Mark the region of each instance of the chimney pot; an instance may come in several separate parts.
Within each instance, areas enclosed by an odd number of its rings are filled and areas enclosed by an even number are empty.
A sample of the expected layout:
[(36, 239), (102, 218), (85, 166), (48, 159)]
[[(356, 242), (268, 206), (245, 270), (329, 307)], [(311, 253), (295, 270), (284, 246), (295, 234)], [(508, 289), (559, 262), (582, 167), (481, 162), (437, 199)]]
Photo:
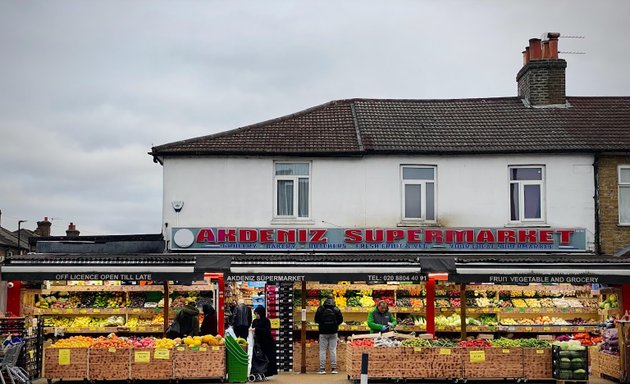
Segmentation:
[(548, 45), (548, 41), (546, 40), (544, 41), (542, 41), (542, 59), (545, 59), (549, 57), (549, 51), (548, 53), (549, 48)]
[(560, 35), (560, 33), (548, 33), (548, 58), (553, 59), (558, 59), (558, 39)]
[(48, 217), (44, 217), (43, 221), (38, 221), (36, 230), (34, 232), (38, 235), (42, 237), (48, 237), (50, 236), (51, 228), (52, 223), (48, 220)]
[(531, 58), (530, 51), (530, 47), (525, 47), (525, 64), (528, 64), (530, 62)]
[(540, 60), (542, 55), (541, 54), (541, 40), (536, 38), (534, 38), (529, 40), (529, 45), (530, 59), (531, 61), (536, 60)]

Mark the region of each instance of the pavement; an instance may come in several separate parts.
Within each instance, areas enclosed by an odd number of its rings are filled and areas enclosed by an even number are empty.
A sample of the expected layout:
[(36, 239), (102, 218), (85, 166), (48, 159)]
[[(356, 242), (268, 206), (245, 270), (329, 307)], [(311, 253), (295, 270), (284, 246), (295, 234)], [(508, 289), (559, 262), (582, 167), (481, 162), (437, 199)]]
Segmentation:
[[(302, 374), (296, 373), (284, 373), (273, 377), (266, 383), (273, 384), (347, 384), (351, 383), (347, 378), (346, 372), (341, 372), (337, 374), (329, 374), (321, 375), (313, 373)], [(589, 378), (588, 384), (612, 384), (615, 382), (602, 379)], [(218, 383), (219, 381), (190, 380), (190, 384)], [(44, 379), (40, 379), (33, 382), (33, 384), (44, 384), (48, 381)], [(149, 380), (147, 381), (138, 381), (138, 383), (150, 383), (154, 381)], [(377, 384), (377, 382), (369, 379), (369, 383)], [(67, 381), (63, 381), (63, 383), (74, 383)], [(528, 384), (533, 384), (533, 381), (529, 381)], [(390, 381), (387, 383), (394, 383), (394, 381)], [(468, 383), (473, 383), (473, 381), (468, 381)], [(428, 381), (424, 381), (424, 383), (429, 383)], [(73, 382), (77, 384), (82, 382)], [(54, 382), (59, 383), (56, 379)], [(168, 383), (165, 381), (161, 383)], [(484, 383), (482, 380), (480, 383)], [(546, 381), (548, 384), (550, 381)], [(490, 383), (486, 381), (485, 383)], [(503, 383), (508, 383), (504, 381)]]

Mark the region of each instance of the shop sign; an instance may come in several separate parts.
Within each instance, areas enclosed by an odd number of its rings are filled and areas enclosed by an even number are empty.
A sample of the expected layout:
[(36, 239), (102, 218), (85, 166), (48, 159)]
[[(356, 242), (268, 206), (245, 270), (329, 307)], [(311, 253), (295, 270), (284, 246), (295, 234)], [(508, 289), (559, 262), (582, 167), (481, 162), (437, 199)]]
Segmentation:
[(133, 281), (149, 281), (153, 280), (151, 273), (105, 273), (59, 273), (55, 275), (54, 280), (110, 280)]
[(348, 281), (362, 281), (374, 283), (395, 282), (421, 282), (427, 280), (427, 276), (423, 275), (410, 273), (396, 274), (360, 274), (346, 273), (342, 274), (326, 273), (292, 274), (243, 274), (229, 273), (225, 275), (225, 282), (297, 282), (308, 281), (331, 282), (335, 283), (341, 280)]
[(453, 251), (499, 251), (503, 252), (512, 251), (562, 251), (566, 252), (586, 250), (586, 231), (582, 228), (564, 228), (560, 229), (544, 228), (391, 228), (252, 228), (216, 227), (177, 227), (172, 229), (171, 249), (272, 250), (375, 250), (434, 251), (438, 252)]
[(515, 275), (499, 274), (495, 275), (491, 274), (467, 275), (455, 274), (450, 276), (450, 281), (461, 282), (490, 283), (511, 285), (528, 284), (570, 284), (577, 285), (605, 283), (610, 282), (610, 276), (605, 276), (581, 275), (577, 274), (555, 275), (534, 274), (530, 275)]

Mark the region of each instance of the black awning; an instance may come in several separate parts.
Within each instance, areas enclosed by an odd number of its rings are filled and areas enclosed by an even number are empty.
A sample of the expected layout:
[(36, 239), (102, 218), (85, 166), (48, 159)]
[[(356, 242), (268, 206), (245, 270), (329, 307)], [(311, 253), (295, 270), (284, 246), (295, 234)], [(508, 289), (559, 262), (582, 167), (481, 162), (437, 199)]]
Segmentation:
[(55, 280), (117, 280), (130, 281), (145, 280), (162, 281), (169, 280), (188, 281), (202, 279), (204, 274), (195, 271), (196, 259), (195, 255), (169, 254), (126, 254), (122, 255), (84, 254), (52, 254), (32, 254), (15, 256), (5, 260), (0, 270), (2, 280), (23, 280), (32, 281)]
[(460, 282), (486, 282), (512, 284), (517, 283), (571, 283), (575, 284), (606, 283), (613, 284), (630, 283), (630, 258), (612, 257), (605, 257), (594, 255), (509, 255), (500, 257), (496, 255), (470, 255), (455, 258), (455, 274), (452, 280)]
[(417, 255), (403, 254), (376, 254), (350, 253), (304, 253), (270, 254), (252, 253), (236, 255), (232, 258), (231, 268), (225, 281), (273, 281), (277, 282), (316, 281), (327, 283), (342, 281), (357, 281), (380, 282), (394, 281), (403, 282), (417, 282), (426, 278), (420, 275), (421, 266)]

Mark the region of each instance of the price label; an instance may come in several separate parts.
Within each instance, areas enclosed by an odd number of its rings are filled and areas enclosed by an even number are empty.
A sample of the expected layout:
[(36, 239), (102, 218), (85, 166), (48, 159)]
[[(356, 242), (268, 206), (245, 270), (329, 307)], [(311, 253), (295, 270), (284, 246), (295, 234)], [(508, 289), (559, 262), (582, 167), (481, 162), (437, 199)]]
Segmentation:
[(451, 349), (447, 348), (440, 348), (439, 350), (439, 354), (442, 355), (451, 355)]
[(406, 312), (409, 311), (409, 308), (407, 307), (402, 307), (401, 306), (400, 311)]
[(482, 312), (487, 313), (489, 312), (489, 308), (484, 308), (483, 307)]
[(528, 331), (529, 332), (533, 330), (533, 328), (531, 327), (525, 327), (525, 331)]
[(186, 349), (183, 347), (177, 347), (177, 350), (179, 351), (183, 351)]
[(545, 352), (545, 350), (541, 350), (540, 349), (536, 350), (536, 353), (539, 354), (544, 354)]
[(155, 349), (154, 354), (154, 358), (157, 359), (169, 359), (170, 355), (170, 351), (167, 349), (161, 348), (157, 348), (159, 349)]
[(75, 311), (72, 309), (66, 309), (65, 312), (68, 313), (72, 313)]
[(479, 330), (479, 326), (470, 326), (470, 330), (473, 331), (477, 331)]
[(214, 351), (219, 351), (220, 349), (220, 347), (218, 346), (213, 346), (212, 349)]
[(134, 361), (137, 363), (149, 363), (151, 360), (151, 355), (149, 351), (135, 351), (134, 357)]
[(116, 348), (108, 348), (108, 352), (110, 353), (114, 353), (116, 352)]
[(440, 312), (446, 312), (447, 310), (448, 309), (443, 307), (439, 309), (442, 311)]
[(78, 311), (82, 314), (88, 313), (87, 312), (87, 310), (86, 309), (82, 309)]
[(414, 347), (414, 352), (421, 352), (422, 350), (422, 348), (420, 347)]
[(519, 312), (521, 313), (525, 313), (526, 312), (526, 308), (519, 308)]
[(532, 312), (536, 313), (539, 312), (540, 312), (540, 308), (532, 308)]
[(311, 347), (311, 343), (306, 343), (306, 348), (310, 348)]
[(132, 312), (135, 313), (139, 313), (140, 311), (140, 309), (139, 308), (136, 308), (132, 309)]
[(98, 328), (94, 326), (90, 326), (89, 329), (90, 331), (94, 331), (98, 330)]
[(207, 348), (205, 347), (201, 347), (200, 346), (199, 351), (204, 352), (208, 351), (207, 350)]
[(113, 313), (120, 313), (121, 311), (121, 309), (119, 308), (115, 308), (114, 310), (113, 308)]
[(142, 326), (138, 326), (137, 329), (137, 331), (142, 332), (146, 331), (146, 327)]
[(578, 331), (584, 331), (587, 329), (585, 327), (581, 326), (579, 328), (578, 326)]
[(480, 351), (470, 351), (469, 355), (469, 359), (471, 363), (476, 363), (485, 362), (486, 358), (485, 353), (486, 352), (482, 350)]
[(99, 313), (102, 311), (99, 309), (93, 309), (93, 313)]
[(503, 309), (507, 312), (512, 312), (513, 310), (513, 308), (511, 307), (507, 307)]
[(562, 332), (568, 332), (568, 328), (566, 327), (561, 327), (560, 330)]
[(52, 313), (60, 313), (60, 310), (58, 309), (52, 309)]
[(543, 330), (547, 332), (551, 331), (551, 328), (549, 327), (543, 327)]
[(502, 353), (507, 354), (511, 353), (512, 352), (508, 349), (504, 349), (503, 348)]
[(63, 365), (70, 365), (71, 360), (70, 353), (71, 353), (70, 349), (61, 349), (59, 350), (58, 359), (58, 363), (60, 366)]
[(358, 330), (358, 327), (356, 326), (352, 326), (351, 325), (350, 330)]
[(280, 319), (278, 318), (272, 318), (274, 319), (270, 319), (271, 327), (271, 329), (279, 329), (280, 327)]

